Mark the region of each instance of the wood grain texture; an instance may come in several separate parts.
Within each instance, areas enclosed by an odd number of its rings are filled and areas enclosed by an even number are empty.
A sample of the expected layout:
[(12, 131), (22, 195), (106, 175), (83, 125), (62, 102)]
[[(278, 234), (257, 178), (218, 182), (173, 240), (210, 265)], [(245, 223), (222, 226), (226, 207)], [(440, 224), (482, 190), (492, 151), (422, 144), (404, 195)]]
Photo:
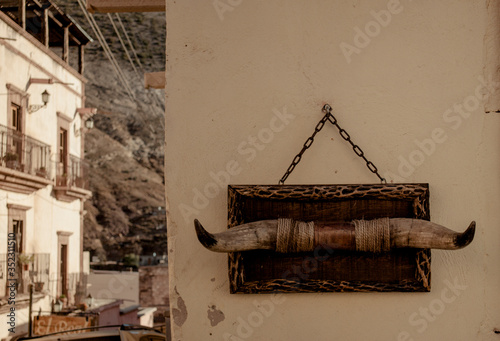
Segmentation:
[(96, 12), (105, 13), (132, 12), (164, 12), (165, 10), (166, 4), (164, 0), (87, 0), (87, 10), (92, 13)]
[[(430, 249), (401, 249), (377, 255), (368, 253), (335, 250), (319, 247), (313, 252), (294, 254), (280, 254), (270, 251), (259, 250), (229, 254), (230, 293), (315, 292), (378, 291), (430, 291)], [(287, 218), (305, 221), (351, 221), (355, 219), (374, 219), (383, 217), (396, 218), (415, 218), (429, 220), (429, 191), (428, 184), (378, 184), (368, 185), (228, 185), (228, 224), (229, 228), (245, 223), (261, 220)]]
[(165, 71), (162, 71), (158, 72), (144, 73), (144, 85), (146, 89), (151, 89), (149, 88), (158, 89), (164, 89), (165, 87), (166, 80), (165, 75)]

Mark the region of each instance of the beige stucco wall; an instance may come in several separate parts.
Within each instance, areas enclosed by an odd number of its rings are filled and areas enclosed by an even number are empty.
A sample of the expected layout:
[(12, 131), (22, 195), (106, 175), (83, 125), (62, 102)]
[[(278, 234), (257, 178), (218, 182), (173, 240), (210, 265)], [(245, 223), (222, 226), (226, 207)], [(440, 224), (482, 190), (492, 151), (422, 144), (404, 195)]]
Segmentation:
[[(25, 113), (25, 129), (24, 134), (50, 145), (51, 149), (51, 158), (52, 176), (55, 176), (55, 165), (57, 152), (58, 124), (57, 111), (72, 119), (68, 133), (70, 154), (81, 157), (81, 134), (75, 134), (75, 125), (77, 131), (81, 126), (81, 120), (80, 115), (76, 114), (76, 109), (82, 107), (82, 96), (83, 82), (28, 40), (19, 34), (5, 22), (0, 21), (0, 37), (14, 38), (16, 41), (4, 41), (5, 45), (0, 45), (0, 111), (0, 124), (7, 125), (7, 114), (10, 114), (6, 84), (11, 84), (29, 94), (29, 105), (36, 104), (42, 104), (41, 93), (46, 89), (51, 95), (50, 100), (47, 106), (31, 114)], [(32, 207), (27, 213), (27, 252), (44, 253), (49, 253), (57, 249), (57, 231), (74, 232), (70, 239), (70, 248), (75, 251), (75, 256), (69, 257), (70, 267), (76, 270), (79, 268), (80, 206), (79, 200), (68, 203), (56, 200), (51, 194), (51, 185), (32, 194), (28, 195), (0, 190), (0, 225), (0, 253), (6, 253), (6, 244), (1, 241), (6, 240), (7, 228), (7, 209), (6, 204), (17, 204)], [(69, 84), (65, 85), (59, 83), (49, 84), (32, 84), (28, 86), (30, 78), (52, 79)], [(53, 264), (56, 270), (56, 259)]]
[[(6, 85), (8, 83), (13, 85), (29, 94), (29, 105), (42, 105), (41, 93), (46, 89), (51, 96), (47, 107), (43, 108), (32, 114), (27, 114), (25, 134), (51, 145), (53, 154), (57, 152), (57, 111), (74, 120), (70, 124), (69, 140), (70, 154), (80, 157), (81, 151), (80, 147), (81, 135), (77, 136), (73, 132), (81, 127), (80, 115), (75, 115), (76, 109), (82, 107), (83, 82), (58, 63), (37, 46), (19, 34), (5, 22), (0, 21), (0, 37), (14, 38), (16, 41), (8, 40), (3, 41), (4, 44), (0, 50), (0, 86), (0, 108), (8, 108), (8, 99)], [(51, 79), (56, 83), (53, 84), (28, 84), (30, 78)], [(7, 115), (0, 115), (0, 124), (7, 125)]]
[[(492, 86), (482, 78), (485, 65), (483, 42), (488, 19), (486, 1), (283, 1), (167, 1), (166, 130), (166, 190), (168, 202), (170, 293), (174, 340), (497, 340), (493, 330), (500, 327), (499, 207), (500, 201), (500, 113), (485, 114), (483, 105)], [(227, 209), (227, 184), (276, 184), (322, 115), (321, 106), (330, 102), (339, 121), (388, 179), (397, 182), (425, 182), (431, 185), (431, 220), (462, 232), (472, 219), (478, 221), (475, 241), (463, 251), (432, 251), (432, 291), (428, 293), (343, 293), (268, 295), (229, 295), (226, 255), (208, 252), (197, 242), (192, 221), (198, 217), (212, 233), (226, 229)], [(286, 183), (293, 184), (373, 183), (377, 181), (332, 126), (326, 126)], [(261, 313), (258, 307), (269, 307), (269, 313)], [(371, 36), (362, 36), (366, 28)]]
[[(42, 104), (41, 93), (46, 89), (51, 95), (48, 106), (31, 114), (25, 113), (26, 117), (24, 134), (50, 145), (51, 153), (52, 178), (55, 178), (55, 165), (57, 152), (58, 124), (57, 111), (73, 119), (68, 132), (69, 140), (69, 153), (81, 158), (81, 135), (76, 136), (74, 126), (79, 129), (82, 123), (79, 115), (75, 115), (76, 109), (82, 107), (82, 93), (84, 85), (81, 78), (77, 77), (57, 62), (43, 50), (20, 34), (4, 21), (0, 20), (0, 37), (13, 38), (17, 40), (2, 40), (0, 46), (0, 124), (7, 125), (7, 117), (10, 113), (6, 84), (11, 84), (29, 94), (29, 105)], [(71, 233), (68, 246), (68, 273), (78, 273), (80, 268), (80, 200), (68, 203), (57, 200), (52, 193), (52, 184), (31, 194), (22, 194), (0, 189), (0, 254), (7, 254), (8, 212), (7, 204), (17, 204), (31, 208), (26, 211), (26, 253), (50, 253), (50, 285), (44, 289), (50, 289), (50, 294), (36, 305), (36, 310), (40, 307), (45, 311), (50, 311), (50, 301), (55, 298), (58, 276), (58, 230)], [(59, 83), (49, 84), (28, 84), (30, 78), (52, 79), (57, 82), (70, 83), (65, 85)], [(0, 338), (6, 337), (9, 333), (5, 327), (7, 318), (3, 312), (0, 318)], [(27, 322), (27, 309), (18, 312), (16, 324), (20, 326)], [(0, 281), (0, 296), (4, 296), (6, 272), (3, 267), (3, 277)]]

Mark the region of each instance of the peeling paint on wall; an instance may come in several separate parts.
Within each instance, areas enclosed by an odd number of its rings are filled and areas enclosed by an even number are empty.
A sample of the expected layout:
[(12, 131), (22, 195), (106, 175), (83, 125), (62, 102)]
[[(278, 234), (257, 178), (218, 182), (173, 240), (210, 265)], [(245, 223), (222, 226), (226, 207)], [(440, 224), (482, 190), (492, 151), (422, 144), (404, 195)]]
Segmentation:
[(212, 327), (216, 326), (216, 325), (225, 320), (225, 316), (223, 312), (222, 311), (217, 309), (218, 308), (214, 305), (213, 305), (207, 310), (208, 318), (210, 321)]
[(172, 310), (173, 320), (176, 325), (181, 326), (184, 324), (187, 319), (188, 314), (187, 309), (187, 308), (183, 299), (178, 292), (176, 286), (174, 289), (177, 296), (178, 296), (177, 301), (177, 308), (173, 308)]
[[(500, 328), (499, 289), (500, 229), (495, 228), (500, 220), (500, 180), (497, 173), (500, 168), (500, 114), (484, 114), (478, 77), (500, 81), (500, 68), (482, 72), (491, 56), (491, 67), (500, 66), (500, 60), (494, 51), (500, 47), (499, 21), (493, 20), (488, 42), (499, 46), (482, 46), (490, 20), (486, 4), (500, 6), (491, 0), (400, 1), (404, 8), (385, 28), (374, 18), (372, 11), (380, 17), (387, 9), (388, 0), (370, 1), (245, 1), (231, 12), (225, 12), (222, 24), (211, 2), (167, 0), (167, 23), (166, 106), (165, 185), (170, 203), (169, 220), (169, 248), (175, 250), (169, 256), (172, 308), (178, 308), (175, 285), (189, 306), (189, 317), (181, 327), (172, 320), (173, 340), (281, 340), (298, 341), (314, 339), (365, 340), (473, 340), (500, 337), (493, 329)], [(436, 223), (456, 227), (475, 219), (479, 227), (476, 241), (468, 248), (447, 255), (447, 251), (433, 251), (433, 287), (430, 293), (369, 295), (357, 294), (286, 294), (286, 301), (272, 308), (262, 303), (270, 299), (251, 295), (233, 295), (229, 293), (227, 255), (210, 254), (199, 245), (192, 221), (186, 222), (182, 213), (183, 204), (193, 208), (219, 232), (227, 226), (227, 197), (220, 184), (276, 183), (291, 160), (285, 155), (293, 156), (320, 116), (323, 102), (332, 102), (346, 128), (352, 127), (361, 145), (372, 144), (370, 154), (382, 171), (397, 172), (402, 160), (419, 154), (403, 182), (425, 181), (431, 185), (431, 215)], [(292, 183), (364, 183), (372, 178), (342, 143), (336, 132), (328, 130), (319, 135), (306, 167), (294, 171)], [(272, 142), (251, 147), (258, 153), (255, 159), (239, 151), (238, 146), (268, 127), (272, 108), (285, 107), (297, 117)], [(338, 46), (344, 41), (365, 38), (366, 27), (374, 29), (370, 43), (348, 64)], [(214, 304), (228, 316), (214, 328), (207, 318), (207, 310)], [(245, 170), (227, 180), (221, 174), (229, 162), (238, 162)], [(207, 185), (212, 197), (193, 204), (193, 198)], [(415, 144), (429, 139), (435, 143), (430, 156)], [(444, 280), (468, 289), (455, 296)], [(353, 321), (363, 321), (363, 328), (352, 328)], [(432, 131), (441, 133), (439, 142), (432, 139)], [(213, 50), (212, 60), (203, 52), (207, 47)], [(213, 177), (219, 172), (216, 196)], [(192, 44), (197, 44), (198, 53), (191, 53)], [(490, 13), (500, 18), (500, 12)]]

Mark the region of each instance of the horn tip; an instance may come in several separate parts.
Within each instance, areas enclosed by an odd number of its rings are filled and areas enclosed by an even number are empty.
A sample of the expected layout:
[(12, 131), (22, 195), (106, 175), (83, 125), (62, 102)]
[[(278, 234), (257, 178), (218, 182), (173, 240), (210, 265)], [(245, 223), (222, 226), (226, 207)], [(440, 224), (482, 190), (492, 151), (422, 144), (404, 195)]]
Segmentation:
[(474, 238), (476, 226), (476, 222), (472, 221), (467, 229), (467, 230), (460, 234), (456, 237), (455, 243), (458, 248), (462, 248), (470, 244)]
[(196, 219), (194, 219), (194, 223), (196, 232), (198, 239), (202, 245), (208, 249), (209, 249), (216, 245), (217, 244), (217, 240), (215, 239), (213, 235), (206, 231), (199, 221)]

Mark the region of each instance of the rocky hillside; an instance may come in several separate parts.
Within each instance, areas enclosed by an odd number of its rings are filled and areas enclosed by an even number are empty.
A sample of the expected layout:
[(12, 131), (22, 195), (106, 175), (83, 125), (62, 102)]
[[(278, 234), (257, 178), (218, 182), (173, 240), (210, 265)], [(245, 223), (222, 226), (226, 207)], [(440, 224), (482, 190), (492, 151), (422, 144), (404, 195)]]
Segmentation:
[[(94, 17), (129, 84), (132, 96), (127, 92), (126, 87), (119, 79), (99, 43), (97, 38), (77, 2), (73, 0), (58, 0), (58, 5), (78, 22), (93, 38), (94, 42), (87, 45), (85, 52), (85, 76), (88, 80), (86, 87), (86, 107), (98, 107), (98, 113), (94, 118), (96, 127), (87, 133), (85, 143), (85, 158), (90, 162), (90, 181), (93, 198), (85, 202), (85, 211), (84, 248), (101, 259), (120, 260), (126, 253), (147, 254), (155, 252), (160, 255), (166, 253), (167, 244), (164, 200), (164, 92), (159, 90), (144, 90), (143, 73), (165, 70), (165, 13), (121, 13), (119, 16), (128, 34), (140, 63), (135, 62), (136, 74), (107, 14), (95, 13)], [(127, 44), (126, 38), (120, 27), (117, 16), (113, 14), (112, 18), (123, 40)], [(135, 61), (134, 52), (127, 46), (131, 58)]]

